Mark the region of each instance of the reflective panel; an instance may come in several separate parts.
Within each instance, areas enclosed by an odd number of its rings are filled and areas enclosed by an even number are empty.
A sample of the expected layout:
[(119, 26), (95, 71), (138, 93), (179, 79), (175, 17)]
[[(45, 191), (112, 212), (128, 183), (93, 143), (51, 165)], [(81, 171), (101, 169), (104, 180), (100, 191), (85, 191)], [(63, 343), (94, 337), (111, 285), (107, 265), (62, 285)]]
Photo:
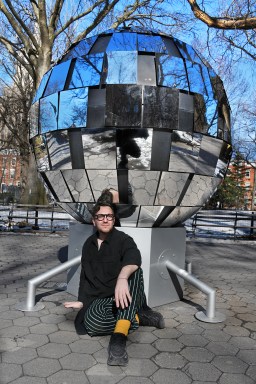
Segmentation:
[(206, 115), (206, 106), (203, 95), (195, 94), (194, 97), (194, 131), (196, 132), (207, 133), (208, 127), (208, 125)]
[(58, 127), (59, 129), (68, 128), (72, 128), (85, 127), (86, 125), (87, 108), (88, 100), (88, 88), (80, 88), (77, 89), (60, 92), (60, 101), (59, 112)]
[(107, 63), (108, 61), (107, 69), (107, 73), (106, 84), (133, 84), (137, 83), (137, 52), (133, 52), (107, 52)]
[(110, 41), (107, 47), (106, 51), (136, 51), (137, 49), (137, 37), (136, 33), (116, 32), (112, 34), (112, 36)]
[(176, 57), (171, 57), (167, 55), (157, 55), (156, 59), (157, 71), (157, 81), (158, 85), (165, 86), (172, 88), (176, 88), (184, 90), (188, 90), (189, 89), (188, 85), (188, 81), (185, 68), (183, 59)]
[(51, 185), (56, 195), (58, 200), (61, 202), (67, 202), (72, 201), (72, 199), (68, 190), (65, 182), (63, 178), (62, 174), (60, 170), (57, 170), (53, 171), (49, 171), (45, 172), (45, 176), (47, 177), (48, 181)]
[(44, 97), (59, 91), (63, 90), (64, 88), (67, 76), (71, 61), (70, 60), (65, 62), (64, 62), (55, 66), (52, 70), (51, 75), (44, 93)]
[(181, 55), (174, 42), (173, 39), (166, 37), (162, 37), (164, 44), (167, 49), (169, 55), (177, 57), (181, 57)]
[(169, 215), (160, 225), (160, 227), (170, 227), (176, 225), (181, 224), (194, 214), (201, 208), (197, 207), (178, 207), (180, 206), (176, 207), (175, 208)]
[(94, 201), (86, 173), (84, 169), (77, 169), (75, 170), (63, 170), (63, 175), (64, 179), (66, 182), (70, 192), (75, 202), (92, 202)]
[(82, 138), (85, 167), (87, 169), (116, 169), (116, 135), (114, 130), (98, 129), (82, 129)]
[(173, 39), (181, 54), (183, 58), (184, 58), (189, 61), (195, 62), (201, 64), (202, 64), (202, 61), (198, 55), (193, 48), (184, 42), (181, 41), (175, 38)]
[(175, 131), (172, 135), (171, 148), (170, 160), (169, 165), (169, 171), (182, 172), (186, 172), (191, 173), (195, 172), (196, 167), (199, 154), (200, 146), (202, 138), (202, 135), (198, 134), (194, 135), (179, 131)]
[(193, 64), (189, 61), (186, 60), (186, 65), (188, 76), (189, 86), (190, 92), (193, 92), (201, 94), (206, 94), (205, 86), (203, 80), (201, 72), (201, 66), (197, 64)]
[(178, 129), (178, 118), (179, 96), (179, 91), (174, 89), (164, 88), (159, 87), (145, 86), (144, 91), (144, 97), (143, 104), (144, 102), (143, 125), (144, 127), (165, 128), (174, 129)]
[(194, 122), (194, 115), (193, 113), (182, 110), (179, 110), (179, 130), (189, 132), (193, 132)]
[(176, 205), (184, 187), (187, 181), (189, 174), (187, 173), (164, 172), (163, 172), (162, 171), (161, 179), (159, 185), (155, 202), (156, 205), (161, 205), (174, 206)]
[(225, 96), (219, 103), (219, 110), (218, 127), (218, 131), (217, 136), (222, 139), (229, 142), (231, 141), (231, 136), (230, 131), (231, 127), (230, 116), (230, 108), (227, 101), (226, 94)]
[(131, 170), (128, 174), (129, 181), (132, 191), (133, 200), (135, 204), (148, 205), (153, 205), (154, 203), (156, 193), (160, 175), (160, 171), (143, 171)]
[(140, 214), (139, 216), (138, 227), (152, 227), (159, 216), (164, 207), (162, 206), (141, 206)]
[[(151, 167), (152, 170), (156, 170), (167, 171), (168, 169), (170, 155), (171, 137), (171, 131), (169, 130), (154, 130), (153, 134), (152, 145)], [(159, 156), (159, 150), (161, 147), (161, 156)]]
[(183, 110), (194, 113), (194, 99), (193, 95), (185, 94), (187, 93), (180, 92), (179, 95), (179, 109)]
[(131, 127), (135, 126), (139, 127), (141, 124), (141, 116), (142, 94), (142, 87), (134, 85), (119, 85), (113, 86), (109, 85), (106, 89), (106, 98), (107, 102), (106, 111), (106, 126), (127, 127)]
[(92, 48), (90, 51), (90, 54), (95, 53), (105, 52), (109, 42), (111, 38), (111, 35), (109, 35), (105, 36), (97, 37), (97, 39)]
[(66, 54), (65, 54), (61, 61), (61, 62), (66, 61), (73, 58), (79, 57), (85, 55), (87, 55), (91, 47), (95, 41), (97, 37), (98, 36), (92, 36), (94, 37), (87, 38), (82, 40), (78, 43), (72, 48), (72, 45), (68, 53)]
[(126, 129), (117, 129), (116, 132), (117, 159), (117, 167), (127, 169), (150, 169), (151, 159), (152, 137), (152, 129), (139, 128), (139, 129), (134, 128), (132, 129)]
[(207, 128), (207, 133), (212, 136), (217, 137), (217, 133), (218, 113), (218, 104), (216, 100), (207, 96), (204, 96), (204, 99), (206, 107), (205, 115)]
[(180, 205), (183, 206), (193, 207), (197, 206), (201, 207), (210, 197), (214, 192), (221, 180), (221, 179), (211, 177), (207, 176), (195, 175), (192, 180), (184, 196)]
[(216, 139), (211, 137), (203, 136), (197, 164), (196, 171), (194, 171), (198, 174), (213, 176), (215, 172), (215, 170), (221, 149), (222, 145), (222, 141)]
[(89, 211), (87, 204), (83, 203), (59, 203), (57, 204), (61, 207), (67, 212), (74, 218), (79, 222), (84, 223), (91, 224), (92, 222), (92, 217)]
[(71, 160), (69, 142), (68, 135), (67, 131), (58, 131), (54, 132), (51, 132), (46, 134), (47, 143), (52, 169), (70, 169), (72, 168), (71, 164)]
[(137, 83), (139, 84), (148, 85), (156, 85), (156, 77), (155, 62), (155, 58), (154, 56), (144, 55), (138, 55), (138, 79)]
[(136, 227), (137, 225), (139, 212), (140, 208), (137, 206), (130, 205), (132, 206), (126, 205), (118, 205), (117, 207), (117, 211), (119, 219), (121, 226), (130, 227)]
[(105, 127), (105, 120), (106, 98), (106, 89), (97, 89), (89, 88), (88, 97), (88, 101), (87, 122), (87, 127), (90, 128), (100, 128)]
[(213, 99), (214, 95), (210, 78), (208, 68), (204, 66), (201, 66), (201, 69), (204, 82), (208, 97), (208, 98)]
[(44, 135), (38, 135), (32, 139), (32, 142), (35, 156), (38, 170), (39, 172), (43, 172), (49, 170), (50, 168), (46, 145), (46, 140)]
[(76, 60), (74, 68), (69, 86), (69, 89), (73, 88), (89, 86), (98, 85), (100, 84), (101, 73), (102, 69), (103, 61), (104, 54), (100, 53), (102, 54), (89, 55), (84, 58), (85, 59), (79, 58)]
[(30, 139), (39, 133), (39, 101), (36, 101), (31, 107), (29, 112), (29, 116), (30, 134)]
[(46, 85), (51, 74), (52, 70), (51, 68), (43, 77), (39, 86), (37, 90), (33, 100), (32, 103), (33, 104), (40, 98), (41, 98), (44, 92), (45, 88)]
[(58, 94), (56, 93), (40, 100), (40, 115), (39, 113), (40, 118), (39, 123), (40, 121), (40, 129), (41, 133), (48, 132), (48, 131), (57, 130), (58, 107)]
[(103, 190), (107, 188), (112, 188), (118, 191), (117, 174), (116, 170), (99, 170), (93, 169), (95, 170), (88, 170), (87, 172), (89, 180), (92, 190), (95, 201), (99, 198)]
[(167, 53), (167, 49), (163, 40), (160, 36), (154, 36), (150, 35), (138, 34), (138, 51), (154, 52)]

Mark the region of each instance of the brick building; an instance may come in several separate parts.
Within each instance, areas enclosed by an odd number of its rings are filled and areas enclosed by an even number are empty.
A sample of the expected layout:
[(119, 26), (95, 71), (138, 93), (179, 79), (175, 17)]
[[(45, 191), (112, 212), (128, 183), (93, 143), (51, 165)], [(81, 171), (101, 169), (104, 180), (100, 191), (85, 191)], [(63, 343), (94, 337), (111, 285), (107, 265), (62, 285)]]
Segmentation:
[(20, 186), (21, 170), (20, 157), (17, 151), (12, 149), (7, 149), (5, 150), (1, 150), (0, 153), (0, 185), (1, 187), (0, 192), (3, 193), (9, 192), (11, 188), (10, 189), (11, 186), (18, 187)]

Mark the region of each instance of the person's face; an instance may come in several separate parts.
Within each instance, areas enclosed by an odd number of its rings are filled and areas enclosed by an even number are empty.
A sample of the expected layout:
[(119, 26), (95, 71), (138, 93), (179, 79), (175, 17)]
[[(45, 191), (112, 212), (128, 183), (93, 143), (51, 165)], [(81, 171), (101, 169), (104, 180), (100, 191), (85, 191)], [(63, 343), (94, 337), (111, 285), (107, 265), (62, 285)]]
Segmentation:
[[(100, 233), (105, 233), (105, 234), (109, 233), (113, 229), (115, 221), (114, 214), (111, 208), (107, 206), (101, 206), (99, 211), (96, 214), (92, 221), (93, 221), (93, 224)], [(105, 215), (110, 215), (109, 217)], [(104, 215), (103, 217), (100, 215)], [(110, 219), (112, 216), (112, 220)]]

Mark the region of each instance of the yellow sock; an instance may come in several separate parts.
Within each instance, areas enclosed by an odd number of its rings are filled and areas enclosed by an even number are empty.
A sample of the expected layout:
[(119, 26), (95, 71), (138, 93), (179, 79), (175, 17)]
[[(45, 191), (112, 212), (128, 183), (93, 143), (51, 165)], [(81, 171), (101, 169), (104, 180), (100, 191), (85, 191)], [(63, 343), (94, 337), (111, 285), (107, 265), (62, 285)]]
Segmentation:
[(130, 328), (131, 322), (129, 320), (123, 319), (121, 319), (117, 321), (114, 331), (114, 333), (121, 333), (127, 336)]
[(137, 313), (135, 316), (136, 321), (139, 323), (139, 317)]

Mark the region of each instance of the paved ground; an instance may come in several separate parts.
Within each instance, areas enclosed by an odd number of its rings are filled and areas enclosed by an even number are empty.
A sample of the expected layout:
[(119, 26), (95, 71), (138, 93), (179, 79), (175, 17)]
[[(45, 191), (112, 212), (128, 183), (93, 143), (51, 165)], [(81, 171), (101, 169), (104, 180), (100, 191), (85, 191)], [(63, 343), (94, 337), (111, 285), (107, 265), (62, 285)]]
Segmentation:
[(58, 264), (58, 260), (65, 261), (68, 237), (59, 235), (47, 236), (11, 234), (2, 234), (0, 236), (0, 261), (1, 269), (0, 292), (0, 383), (25, 384), (99, 384), (103, 383), (140, 384), (157, 383), (192, 384), (252, 384), (256, 382), (256, 264), (255, 243), (243, 243), (189, 241), (187, 245), (187, 256), (192, 262), (192, 273), (216, 289), (217, 310), (227, 316), (226, 322), (216, 324), (203, 323), (195, 319), (194, 314), (205, 306), (205, 295), (190, 286), (186, 286), (183, 301), (159, 307), (166, 320), (166, 326), (164, 330), (142, 327), (137, 331), (129, 335), (128, 352), (130, 358), (129, 365), (124, 368), (106, 366), (108, 337), (77, 336), (73, 328), (74, 311), (64, 308), (61, 303), (72, 296), (56, 290), (65, 280), (65, 275), (60, 275), (43, 285), (37, 292), (45, 304), (45, 308), (39, 312), (20, 312), (15, 309), (16, 303), (26, 296), (27, 280)]

